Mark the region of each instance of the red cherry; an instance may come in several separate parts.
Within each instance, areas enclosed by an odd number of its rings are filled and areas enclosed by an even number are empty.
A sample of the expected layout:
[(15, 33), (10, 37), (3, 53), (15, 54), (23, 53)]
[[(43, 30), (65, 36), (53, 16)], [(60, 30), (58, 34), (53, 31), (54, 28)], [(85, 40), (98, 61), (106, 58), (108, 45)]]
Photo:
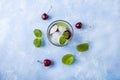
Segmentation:
[(68, 32), (69, 35), (67, 39), (70, 39), (71, 35), (71, 32), (68, 30), (67, 30), (64, 32)]
[(57, 28), (56, 32), (59, 32), (59, 29)]
[(80, 22), (79, 22), (75, 24), (75, 27), (79, 29), (82, 27), (82, 23)]
[(51, 65), (52, 62), (50, 61), (52, 60), (46, 59), (44, 61), (44, 66), (46, 66), (46, 67)]
[(48, 19), (49, 16), (45, 13), (42, 14), (42, 19), (44, 20)]

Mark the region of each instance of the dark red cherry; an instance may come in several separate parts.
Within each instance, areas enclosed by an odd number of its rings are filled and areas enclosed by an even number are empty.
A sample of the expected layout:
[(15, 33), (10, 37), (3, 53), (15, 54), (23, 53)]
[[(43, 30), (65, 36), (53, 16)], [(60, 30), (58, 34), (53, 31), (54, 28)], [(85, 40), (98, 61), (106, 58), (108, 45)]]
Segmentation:
[(67, 39), (70, 39), (71, 35), (72, 35), (70, 31), (68, 30), (64, 31), (67, 32), (69, 34)]
[(83, 23), (79, 22), (75, 24), (75, 27), (79, 29), (82, 28), (82, 24)]
[(59, 29), (57, 28), (56, 32), (59, 32)]
[(45, 59), (43, 63), (44, 63), (44, 67), (45, 65), (46, 67), (51, 65), (52, 61), (51, 63), (51, 60), (47, 59)]
[(45, 13), (42, 14), (42, 19), (44, 20), (48, 19), (49, 16)]

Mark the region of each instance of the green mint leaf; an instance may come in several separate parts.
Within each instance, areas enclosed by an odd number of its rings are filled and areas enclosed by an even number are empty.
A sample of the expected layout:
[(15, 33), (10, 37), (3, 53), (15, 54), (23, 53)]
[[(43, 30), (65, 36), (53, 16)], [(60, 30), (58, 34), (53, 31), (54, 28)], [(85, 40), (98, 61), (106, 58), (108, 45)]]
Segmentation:
[(59, 40), (59, 43), (62, 45), (64, 45), (66, 41), (66, 38), (63, 36), (61, 36)]
[(40, 38), (41, 36), (42, 38), (42, 34), (41, 30), (37, 29), (36, 30), (35, 28), (34, 33), (35, 36)]
[(77, 51), (82, 52), (84, 52), (88, 50), (89, 46), (89, 44), (87, 43), (82, 43), (84, 44), (80, 44), (76, 46)]
[(35, 41), (33, 42), (36, 48), (37, 46), (37, 48), (40, 47), (42, 44), (42, 40), (37, 38), (33, 40)]
[(62, 59), (62, 63), (68, 65), (72, 64), (74, 60), (74, 56), (71, 54), (67, 54), (63, 56)]
[(64, 32), (62, 35), (67, 39), (69, 36), (69, 32)]
[(65, 29), (67, 28), (67, 25), (66, 24), (62, 22), (58, 22), (57, 24), (56, 22), (56, 25)]

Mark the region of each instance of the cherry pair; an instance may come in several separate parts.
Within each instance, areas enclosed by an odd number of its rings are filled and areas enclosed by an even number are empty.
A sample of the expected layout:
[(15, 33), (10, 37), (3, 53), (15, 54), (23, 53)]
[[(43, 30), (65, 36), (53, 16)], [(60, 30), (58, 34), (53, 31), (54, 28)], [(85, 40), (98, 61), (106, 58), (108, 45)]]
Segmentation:
[[(46, 20), (50, 17), (46, 14), (48, 13), (43, 13), (41, 17), (42, 17), (43, 20)], [(82, 23), (80, 22), (79, 22), (75, 24), (75, 27), (79, 29), (82, 27)]]
[[(45, 13), (43, 13), (41, 17), (43, 20), (47, 20), (49, 18), (48, 14), (46, 14), (50, 12), (49, 11), (52, 9), (52, 5), (49, 10), (47, 11), (49, 12)], [(83, 23), (79, 22), (75, 24), (75, 27), (79, 29), (82, 28), (82, 24)]]

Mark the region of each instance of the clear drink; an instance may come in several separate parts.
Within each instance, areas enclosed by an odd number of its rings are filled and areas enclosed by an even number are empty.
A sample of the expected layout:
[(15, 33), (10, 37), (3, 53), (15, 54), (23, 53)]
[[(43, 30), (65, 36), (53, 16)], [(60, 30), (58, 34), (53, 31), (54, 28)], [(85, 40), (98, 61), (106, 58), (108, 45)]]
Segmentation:
[(67, 42), (70, 42), (73, 36), (73, 29), (71, 25), (67, 22), (62, 20), (57, 20), (53, 22), (49, 25), (47, 32), (47, 35), (49, 40), (53, 45), (58, 46), (63, 46), (67, 44), (69, 43)]

